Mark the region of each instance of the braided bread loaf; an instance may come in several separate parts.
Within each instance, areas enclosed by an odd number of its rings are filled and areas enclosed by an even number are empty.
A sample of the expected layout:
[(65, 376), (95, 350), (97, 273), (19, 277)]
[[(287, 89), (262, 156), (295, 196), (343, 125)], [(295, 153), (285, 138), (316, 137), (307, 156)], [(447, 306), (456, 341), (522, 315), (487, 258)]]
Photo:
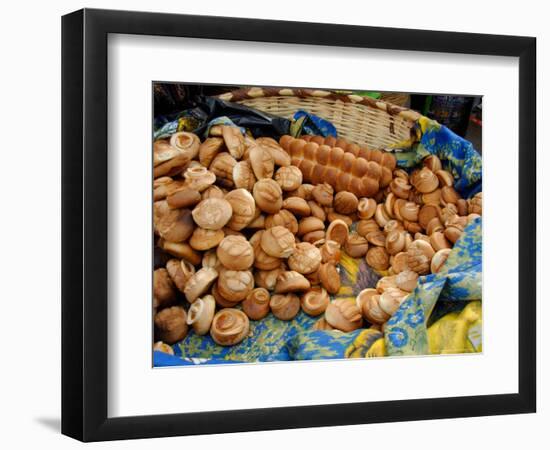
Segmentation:
[(393, 154), (376, 149), (370, 149), (367, 145), (361, 146), (354, 143), (350, 142), (343, 138), (337, 138), (330, 136), (325, 137), (321, 136), (304, 135), (299, 138), (305, 140), (308, 142), (314, 142), (320, 145), (327, 145), (330, 147), (338, 147), (347, 152), (353, 153), (357, 157), (361, 157), (369, 161), (373, 161), (379, 163), (381, 166), (386, 167), (392, 172), (396, 167), (396, 160)]
[[(291, 164), (296, 166), (301, 170), (304, 180), (314, 184), (327, 182), (337, 191), (349, 191), (360, 197), (374, 197), (380, 189), (388, 185), (392, 179), (392, 170), (378, 162), (354, 155), (355, 147), (346, 144), (346, 152), (340, 147), (333, 147), (313, 141), (314, 136), (310, 141), (301, 138), (297, 139), (290, 136), (282, 136), (279, 144), (291, 155)], [(385, 164), (391, 164), (390, 158), (384, 158)]]

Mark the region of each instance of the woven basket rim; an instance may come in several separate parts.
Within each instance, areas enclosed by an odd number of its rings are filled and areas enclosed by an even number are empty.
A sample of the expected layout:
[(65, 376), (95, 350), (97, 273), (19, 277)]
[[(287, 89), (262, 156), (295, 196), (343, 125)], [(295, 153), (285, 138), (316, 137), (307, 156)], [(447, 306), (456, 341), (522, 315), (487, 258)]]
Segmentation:
[(273, 88), (252, 87), (248, 88), (241, 88), (218, 95), (218, 98), (228, 101), (235, 102), (252, 99), (285, 96), (290, 97), (328, 99), (326, 100), (341, 101), (345, 103), (359, 104), (368, 107), (374, 108), (385, 112), (392, 116), (397, 116), (409, 121), (415, 122), (422, 117), (422, 114), (410, 109), (381, 100), (368, 97), (364, 97), (352, 94), (340, 94), (325, 90), (286, 88)]

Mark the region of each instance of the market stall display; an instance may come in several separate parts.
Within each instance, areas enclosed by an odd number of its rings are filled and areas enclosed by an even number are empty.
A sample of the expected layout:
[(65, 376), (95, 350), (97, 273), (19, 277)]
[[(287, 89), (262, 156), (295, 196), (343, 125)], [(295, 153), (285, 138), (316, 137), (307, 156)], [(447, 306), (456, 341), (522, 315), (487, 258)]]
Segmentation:
[[(254, 134), (232, 117), (210, 117), (197, 128), (182, 117), (157, 129), (154, 145), (154, 195), (155, 267), (154, 280), (155, 364), (245, 362), (480, 351), (480, 345), (481, 313), (470, 302), (481, 300), (481, 160), (471, 146), (438, 124), (411, 111), (370, 99), (365, 101), (348, 96), (348, 103), (377, 110), (391, 126), (381, 127), (374, 139), (372, 126), (359, 144), (329, 131), (323, 135), (304, 134), (304, 117), (328, 130), (329, 118), (308, 112), (283, 126), (287, 133)], [(450, 349), (437, 340), (447, 331), (440, 321), (451, 321), (451, 314), (460, 315), (473, 308), (462, 336), (454, 336), (458, 346)], [(233, 101), (251, 95), (250, 90), (224, 96)], [(338, 102), (343, 96), (316, 95), (326, 102)], [(238, 110), (252, 117), (264, 114), (243, 106)], [(314, 95), (304, 90), (297, 93), (311, 102)], [(277, 97), (278, 102), (296, 93), (287, 91)], [(201, 104), (221, 106), (219, 99), (212, 102), (201, 99)], [(254, 92), (255, 98), (268, 98), (265, 92)], [(225, 111), (234, 111), (231, 102), (224, 103)], [(365, 144), (366, 139), (380, 146)]]

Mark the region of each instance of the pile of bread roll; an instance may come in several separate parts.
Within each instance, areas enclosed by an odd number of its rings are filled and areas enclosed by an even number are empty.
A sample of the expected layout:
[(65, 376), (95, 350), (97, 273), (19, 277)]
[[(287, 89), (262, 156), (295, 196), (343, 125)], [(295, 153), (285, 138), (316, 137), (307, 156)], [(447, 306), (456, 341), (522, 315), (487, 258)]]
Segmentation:
[[(423, 165), (409, 173), (397, 167), (393, 154), (357, 146), (342, 139), (306, 136), (297, 139), (285, 135), (278, 141), (264, 137), (254, 139), (231, 126), (213, 126), (203, 143), (194, 133), (180, 132), (154, 143), (154, 199), (153, 216), (156, 253), (164, 257), (162, 267), (157, 266), (153, 276), (155, 349), (171, 353), (171, 345), (185, 338), (190, 326), (198, 336), (209, 334), (219, 345), (235, 345), (250, 334), (250, 320), (261, 320), (271, 313), (280, 320), (291, 320), (301, 311), (318, 318), (313, 328), (348, 332), (364, 326), (380, 329), (415, 287), (419, 276), (438, 272), (467, 224), (482, 213), (482, 193), (468, 200), (462, 199), (453, 187), (454, 178), (434, 155), (426, 158)], [(344, 252), (354, 258), (365, 258), (368, 265), (384, 275), (375, 288), (362, 290), (355, 302), (344, 299), (330, 300), (340, 289), (339, 263)]]

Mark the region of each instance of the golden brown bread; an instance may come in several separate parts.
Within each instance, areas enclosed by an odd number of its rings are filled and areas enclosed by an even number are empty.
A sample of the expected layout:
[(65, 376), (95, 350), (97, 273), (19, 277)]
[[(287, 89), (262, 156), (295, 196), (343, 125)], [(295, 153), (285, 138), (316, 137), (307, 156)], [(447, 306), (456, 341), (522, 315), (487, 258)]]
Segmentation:
[(355, 157), (359, 157), (369, 161), (373, 161), (393, 172), (396, 167), (396, 160), (393, 154), (376, 149), (369, 149), (366, 145), (360, 146), (354, 143), (350, 142), (343, 138), (339, 138), (337, 139), (331, 136), (324, 137), (320, 136), (313, 136), (305, 135), (300, 137), (300, 139), (320, 145), (326, 145), (330, 147), (336, 147), (341, 148), (344, 152), (353, 154)]
[[(349, 191), (359, 197), (373, 197), (378, 192), (380, 187), (389, 184), (392, 172), (389, 167), (381, 166), (379, 162), (370, 161), (351, 152), (345, 151), (339, 147), (331, 147), (325, 144), (319, 144), (320, 139), (313, 135), (309, 141), (302, 139), (295, 139), (288, 136), (283, 136), (280, 141), (281, 146), (291, 155), (291, 163), (301, 170), (304, 180), (313, 184), (328, 183), (338, 192), (343, 191)], [(385, 160), (395, 159), (392, 155), (388, 158), (380, 151), (376, 159)], [(350, 147), (355, 150), (355, 146)]]

